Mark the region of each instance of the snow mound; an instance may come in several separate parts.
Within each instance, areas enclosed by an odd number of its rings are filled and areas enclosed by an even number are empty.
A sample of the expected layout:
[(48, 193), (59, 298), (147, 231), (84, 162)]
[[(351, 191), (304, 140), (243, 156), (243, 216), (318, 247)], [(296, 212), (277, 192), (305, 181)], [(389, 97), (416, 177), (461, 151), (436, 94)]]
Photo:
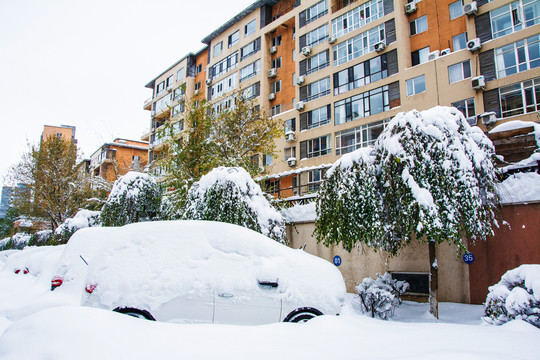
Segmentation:
[(301, 205), (295, 205), (289, 208), (281, 210), (281, 213), (286, 223), (295, 223), (304, 221), (308, 222), (309, 221), (316, 221), (316, 202), (312, 202), (307, 204)]
[(271, 293), (281, 299), (317, 305), (323, 312), (338, 307), (345, 295), (345, 286), (340, 272), (329, 262), (300, 250), (294, 250), (252, 230), (231, 224), (206, 221), (179, 220), (136, 223), (117, 228), (92, 228), (77, 232), (80, 237), (84, 236), (87, 243), (98, 237), (107, 243), (89, 265), (87, 284), (98, 284), (91, 297), (98, 296), (100, 304), (112, 309), (118, 306), (130, 306), (151, 311), (179, 296), (203, 295), (211, 289), (218, 293), (230, 291), (245, 293), (260, 291), (258, 281), (278, 281), (280, 292)]
[(540, 265), (535, 264), (533, 265), (522, 265), (514, 269), (508, 271), (501, 277), (501, 281), (489, 288), (489, 293), (486, 299), (485, 306), (485, 321), (492, 324), (500, 325), (512, 320), (516, 319), (525, 321), (540, 328)]
[(60, 226), (56, 228), (55, 233), (57, 234), (61, 234), (67, 231), (72, 232), (84, 228), (96, 226), (99, 224), (99, 219), (100, 211), (93, 211), (82, 209), (77, 212), (73, 218), (69, 218), (64, 221)]
[(501, 197), (501, 201), (503, 204), (524, 202), (540, 201), (540, 174), (533, 172), (528, 173), (516, 173), (511, 175), (501, 183), (498, 186), (499, 192)]

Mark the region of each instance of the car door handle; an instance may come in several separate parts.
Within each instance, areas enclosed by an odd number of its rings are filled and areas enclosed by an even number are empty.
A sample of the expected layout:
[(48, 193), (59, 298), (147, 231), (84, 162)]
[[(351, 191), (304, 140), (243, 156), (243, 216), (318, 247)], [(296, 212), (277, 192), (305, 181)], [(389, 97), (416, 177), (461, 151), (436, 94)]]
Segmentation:
[(235, 295), (228, 293), (218, 293), (218, 296), (224, 298), (231, 298)]

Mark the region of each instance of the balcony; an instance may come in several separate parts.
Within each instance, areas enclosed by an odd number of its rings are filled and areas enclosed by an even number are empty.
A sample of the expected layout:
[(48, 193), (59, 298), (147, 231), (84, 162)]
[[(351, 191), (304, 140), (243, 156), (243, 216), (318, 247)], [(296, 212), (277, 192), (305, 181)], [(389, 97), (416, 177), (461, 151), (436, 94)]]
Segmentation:
[(143, 107), (144, 110), (151, 110), (151, 107), (153, 99), (151, 96), (150, 98), (145, 100)]
[(331, 7), (332, 13), (334, 13), (351, 4), (355, 2), (357, 0), (334, 0), (332, 1), (332, 5)]
[(116, 159), (116, 149), (105, 149), (101, 151), (98, 156), (93, 159), (91, 159), (91, 164), (89, 165), (93, 168), (94, 168), (98, 167), (105, 163), (111, 163), (115, 161)]

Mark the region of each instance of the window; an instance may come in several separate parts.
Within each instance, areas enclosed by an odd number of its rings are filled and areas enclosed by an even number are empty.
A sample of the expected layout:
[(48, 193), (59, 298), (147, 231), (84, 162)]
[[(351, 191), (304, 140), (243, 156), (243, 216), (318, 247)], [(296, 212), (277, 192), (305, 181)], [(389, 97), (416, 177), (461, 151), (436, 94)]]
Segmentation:
[(294, 158), (295, 160), (296, 156), (296, 148), (294, 145), (293, 147), (285, 148), (284, 151), (284, 160), (286, 161), (289, 159)]
[(494, 39), (534, 25), (540, 23), (540, 0), (520, 0), (503, 6), (490, 12), (492, 33)]
[(307, 112), (302, 113), (300, 116), (300, 131), (316, 128), (330, 123), (331, 117), (331, 105), (327, 105), (320, 108)]
[(61, 139), (62, 137), (62, 133), (57, 133), (56, 135), (58, 139)]
[(380, 26), (373, 28), (358, 35), (333, 47), (334, 66), (338, 66), (361, 56), (367, 53), (375, 50), (374, 45), (385, 40), (385, 25), (381, 24)]
[(305, 75), (310, 74), (329, 66), (330, 62), (329, 56), (329, 52), (330, 51), (326, 50), (322, 52), (314, 55), (300, 62), (300, 74)]
[(384, 86), (367, 92), (339, 101), (334, 103), (335, 125), (341, 124), (358, 119), (386, 111), (390, 109), (389, 92), (389, 86)]
[(274, 116), (281, 113), (281, 104), (277, 104), (279, 105), (272, 106), (271, 109), (271, 116)]
[(463, 6), (463, 0), (459, 0), (449, 4), (450, 21), (451, 20), (453, 20), (459, 17), (464, 15)]
[(309, 23), (327, 14), (328, 12), (328, 7), (327, 0), (323, 0), (312, 6), (304, 11), (300, 15), (301, 23), (300, 27), (304, 26)]
[(272, 38), (272, 46), (278, 46), (282, 44), (282, 36), (280, 35), (277, 36)]
[(172, 87), (174, 81), (173, 78), (174, 80), (174, 75), (172, 75), (168, 77), (166, 81), (166, 86), (168, 90), (171, 86)]
[(209, 100), (221, 96), (225, 93), (229, 92), (233, 90), (237, 87), (238, 81), (238, 73), (234, 73), (229, 76), (217, 82), (210, 87), (209, 94)]
[(186, 69), (182, 68), (177, 71), (177, 82), (178, 82), (184, 79), (184, 74), (185, 70)]
[(173, 99), (176, 100), (180, 100), (180, 99), (185, 93), (185, 87), (186, 86), (182, 85), (181, 86), (175, 89), (173, 93)]
[(272, 164), (273, 159), (272, 155), (263, 155), (262, 158), (262, 165), (264, 166), (268, 166)]
[(339, 132), (337, 132), (335, 136), (336, 146), (336, 155), (341, 155), (352, 152), (360, 148), (370, 146), (375, 143), (376, 140), (387, 125), (390, 119), (385, 119), (385, 120), (361, 126), (351, 129)]
[(184, 129), (184, 122), (185, 121), (181, 120), (173, 124), (173, 133), (176, 134), (182, 132)]
[(540, 66), (540, 35), (536, 35), (496, 49), (495, 50), (495, 60), (497, 72), (497, 77), (500, 78), (524, 71), (532, 69)]
[(261, 40), (262, 39), (258, 38), (240, 49), (240, 55), (241, 61), (245, 59), (254, 54), (260, 50), (261, 42)]
[(245, 88), (244, 92), (243, 92), (246, 99), (251, 99), (259, 96), (260, 94), (260, 82), (257, 82)]
[(412, 61), (413, 66), (424, 63), (428, 61), (428, 55), (430, 52), (430, 46), (411, 52)]
[(173, 107), (171, 116), (178, 116), (184, 112), (185, 108), (184, 104), (183, 103), (179, 103), (181, 104), (178, 104)]
[(245, 37), (249, 36), (250, 35), (255, 32), (256, 28), (256, 21), (255, 19), (245, 25), (244, 29)]
[(239, 39), (239, 31), (237, 31), (230, 35), (229, 34), (228, 41), (228, 46), (229, 48), (233, 46), (238, 43)]
[(171, 103), (172, 98), (172, 94), (168, 94), (160, 99), (154, 103), (154, 110), (158, 113), (168, 110)]
[(524, 82), (503, 87), (500, 88), (500, 99), (502, 110), (502, 116), (503, 118), (526, 113), (540, 111), (540, 77), (533, 80), (528, 80)]
[(321, 79), (305, 86), (300, 89), (300, 93), (301, 101), (310, 101), (329, 94), (330, 92), (330, 77), (325, 78)]
[(321, 182), (325, 175), (326, 170), (324, 169), (319, 169), (317, 170), (313, 170), (308, 172), (308, 191), (311, 192), (315, 192), (319, 190)]
[(141, 159), (141, 157), (139, 156), (132, 155), (132, 162), (139, 163)]
[(156, 88), (156, 96), (160, 96), (163, 91), (164, 91), (165, 87), (165, 83), (164, 81), (160, 83), (159, 83)]
[(210, 78), (215, 78), (220, 76), (235, 68), (238, 64), (238, 52), (236, 52), (231, 55), (217, 63), (215, 65), (210, 68), (209, 74)]
[(421, 295), (425, 294), (429, 294), (429, 273), (400, 273), (392, 272), (391, 275), (393, 279), (400, 281), (405, 281), (411, 286), (407, 290), (405, 294)]
[(272, 83), (271, 84), (271, 91), (272, 93), (276, 93), (280, 91), (281, 91), (281, 80), (279, 80)]
[(425, 15), (421, 17), (410, 22), (409, 21), (410, 32), (410, 36), (411, 36), (427, 31), (428, 28), (427, 15)]
[(384, 16), (383, 0), (371, 0), (357, 7), (343, 15), (338, 17), (332, 21), (333, 36), (338, 38)]
[[(316, 29), (309, 32), (301, 37), (301, 41), (302, 44), (305, 40), (305, 45), (301, 46), (309, 46), (311, 47), (316, 45), (324, 41), (328, 38), (328, 25), (326, 24)], [(304, 40), (302, 40), (303, 37)]]
[(201, 82), (197, 82), (194, 87), (195, 92), (196, 91), (199, 91), (201, 88)]
[(387, 63), (387, 54), (382, 55), (338, 72), (333, 75), (334, 89), (334, 95), (338, 95), (387, 77), (388, 76)]
[(449, 81), (451, 84), (471, 77), (471, 73), (470, 62), (469, 60), (466, 61), (452, 65), (448, 67), (449, 75)]
[(200, 73), (201, 71), (202, 73), (202, 64), (198, 64), (197, 66), (196, 64), (196, 69), (195, 73), (196, 75)]
[(296, 120), (297, 119), (294, 118), (284, 121), (284, 130), (286, 134), (288, 132), (292, 132), (296, 131)]
[(222, 53), (223, 47), (223, 43), (222, 41), (215, 45), (214, 44), (213, 51), (213, 57), (216, 57)]
[(462, 49), (466, 49), (467, 39), (467, 33), (465, 32), (463, 33), (462, 33), (452, 37), (452, 43), (453, 51), (457, 51)]
[[(311, 158), (326, 155), (331, 153), (331, 143), (330, 134), (324, 136), (309, 140), (301, 142), (305, 144), (302, 146), (307, 146), (307, 158)], [(302, 153), (301, 156), (303, 158)]]
[(471, 118), (475, 116), (475, 105), (474, 98), (470, 98), (468, 99), (462, 100), (455, 102), (452, 103), (451, 106), (456, 108), (463, 113), (463, 115), (467, 118)]
[(272, 60), (272, 68), (277, 68), (275, 69), (281, 68), (281, 57), (279, 57), (277, 58)]
[(265, 192), (273, 194), (278, 193), (279, 193), (280, 189), (280, 179), (269, 179), (265, 181)]
[(260, 72), (260, 60), (258, 60), (244, 67), (240, 70), (240, 82), (241, 82), (250, 78), (254, 76)]
[(421, 76), (406, 80), (407, 97), (408, 96), (410, 96), (421, 93), (426, 91), (425, 79), (425, 75), (421, 75)]

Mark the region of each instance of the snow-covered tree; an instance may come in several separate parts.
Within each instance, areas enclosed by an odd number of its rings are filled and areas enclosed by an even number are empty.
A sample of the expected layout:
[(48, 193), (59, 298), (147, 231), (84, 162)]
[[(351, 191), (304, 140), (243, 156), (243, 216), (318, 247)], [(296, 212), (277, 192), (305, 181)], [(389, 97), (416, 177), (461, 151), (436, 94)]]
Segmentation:
[(103, 207), (101, 214), (101, 219), (103, 226), (122, 226), (127, 224), (136, 222), (158, 220), (161, 201), (161, 192), (153, 176), (144, 173), (136, 172), (129, 172), (116, 181), (106, 202)]
[(408, 282), (393, 279), (389, 273), (385, 273), (384, 275), (378, 274), (376, 279), (368, 278), (364, 278), (361, 284), (356, 287), (359, 296), (361, 309), (363, 313), (367, 313), (372, 317), (376, 316), (385, 320), (394, 315), (395, 308), (401, 304), (401, 297), (409, 287)]
[[(240, 90), (235, 93), (228, 95), (229, 106), (217, 109), (203, 99), (185, 102), (185, 111), (166, 122), (160, 135), (165, 139), (164, 155), (155, 165), (165, 170), (163, 183), (168, 190), (167, 196), (169, 200), (167, 213), (170, 218), (177, 218), (185, 204), (186, 194), (191, 185), (214, 168), (219, 166), (236, 167), (243, 167), (253, 176), (259, 173), (260, 167), (252, 161), (252, 156), (257, 154), (270, 155), (275, 155), (275, 139), (282, 134), (282, 124), (280, 120), (269, 117), (257, 107), (255, 103), (246, 97), (245, 90)], [(179, 131), (179, 122), (183, 125), (183, 130)]]
[(378, 248), (385, 246), (381, 241), (382, 236), (381, 215), (379, 210), (381, 206), (381, 200), (380, 189), (377, 182), (377, 168), (375, 164), (375, 157), (371, 146), (345, 155), (333, 165), (331, 169), (327, 172), (325, 180), (319, 191), (316, 204), (316, 209), (318, 216), (315, 229), (315, 236), (326, 245), (341, 243), (346, 250), (351, 251), (355, 243), (354, 239), (360, 239), (369, 246)]
[[(381, 134), (374, 146), (375, 155), (376, 179), (364, 179), (348, 185), (340, 186), (324, 181), (321, 193), (336, 191), (335, 198), (341, 198), (352, 192), (366, 192), (365, 181), (374, 181), (374, 187), (368, 186), (374, 204), (379, 204), (378, 208), (361, 204), (353, 216), (341, 211), (335, 213), (335, 219), (351, 216), (350, 225), (339, 237), (333, 235), (341, 229), (318, 231), (318, 239), (330, 244), (342, 242), (347, 250), (357, 243), (374, 245), (393, 254), (414, 239), (427, 242), (430, 256), (430, 310), (434, 316), (438, 317), (437, 296), (438, 271), (435, 245), (447, 241), (466, 251), (466, 239), (479, 240), (493, 234), (491, 225), (495, 218), (495, 208), (498, 198), (496, 191), (496, 171), (493, 164), (494, 150), (489, 140), (481, 131), (469, 126), (461, 112), (454, 108), (437, 107), (423, 112), (414, 111), (398, 114)], [(373, 235), (363, 229), (364, 216), (377, 220), (372, 224), (381, 235), (379, 242), (374, 242)], [(333, 204), (322, 197), (319, 207), (319, 215), (333, 209)], [(351, 196), (351, 201), (362, 203), (366, 200), (355, 200)], [(356, 218), (358, 225), (353, 225)]]
[(220, 221), (240, 225), (252, 229), (282, 243), (286, 243), (285, 228), (284, 222), (280, 213), (272, 207), (259, 186), (252, 179), (248, 172), (242, 168), (217, 167), (203, 177), (190, 188), (186, 208), (182, 219)]
[(77, 212), (74, 217), (66, 219), (60, 226), (55, 229), (54, 234), (55, 239), (57, 243), (66, 243), (73, 234), (78, 230), (84, 228), (97, 226), (101, 225), (100, 215), (100, 211), (94, 211), (83, 209)]
[(484, 320), (490, 324), (500, 325), (512, 320), (520, 319), (540, 328), (540, 265), (536, 264), (522, 265), (514, 269), (507, 271), (501, 278), (500, 282), (490, 287), (485, 303), (485, 315)]

